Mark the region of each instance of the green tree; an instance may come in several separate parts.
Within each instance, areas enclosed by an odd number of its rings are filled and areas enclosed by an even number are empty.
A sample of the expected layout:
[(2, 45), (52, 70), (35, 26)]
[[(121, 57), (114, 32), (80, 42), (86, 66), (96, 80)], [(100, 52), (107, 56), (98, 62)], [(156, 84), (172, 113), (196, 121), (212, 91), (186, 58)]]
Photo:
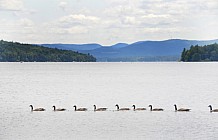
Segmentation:
[(193, 46), (191, 46), (189, 50), (186, 50), (184, 49), (181, 55), (181, 59), (179, 60), (189, 62), (193, 61), (197, 62), (202, 61), (218, 61), (218, 44), (214, 43), (216, 44), (207, 45), (203, 46), (197, 46), (199, 45)]
[(17, 42), (9, 42), (1, 40), (0, 43), (0, 62), (8, 61), (9, 62), (23, 61), (28, 62), (35, 62), (33, 61), (40, 62), (71, 62), (75, 61), (82, 62), (94, 62), (97, 60), (92, 55), (88, 55), (72, 51), (68, 50), (62, 50), (44, 47), (42, 46), (26, 44), (22, 44)]

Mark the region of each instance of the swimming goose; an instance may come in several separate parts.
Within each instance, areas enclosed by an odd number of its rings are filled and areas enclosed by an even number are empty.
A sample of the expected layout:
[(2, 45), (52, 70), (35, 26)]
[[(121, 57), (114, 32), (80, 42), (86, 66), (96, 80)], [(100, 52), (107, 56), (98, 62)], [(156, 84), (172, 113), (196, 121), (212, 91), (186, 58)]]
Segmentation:
[(54, 107), (53, 105), (54, 111), (65, 111), (67, 109), (61, 108), (56, 109), (55, 105)]
[(33, 109), (33, 105), (30, 105), (31, 109), (31, 111), (45, 111), (45, 109), (43, 108), (39, 108)]
[(75, 111), (87, 111), (87, 108), (79, 108), (77, 109), (76, 105), (72, 106), (75, 108)]
[(218, 112), (218, 109), (212, 109), (212, 106), (211, 105), (207, 106), (210, 108), (210, 112)]
[(96, 105), (92, 105), (94, 106), (94, 111), (106, 111), (108, 109), (106, 108), (97, 108)]
[(149, 105), (150, 109), (150, 111), (164, 111), (164, 109), (160, 108), (156, 108), (152, 109), (152, 105)]
[(129, 108), (119, 108), (119, 105), (118, 104), (114, 105), (117, 107), (117, 111), (121, 111), (130, 110)]
[(136, 108), (136, 106), (134, 105), (132, 106), (134, 111), (146, 110), (146, 108)]
[(174, 103), (175, 111), (186, 112), (190, 111), (192, 109), (181, 108), (177, 110), (177, 105), (175, 104)]

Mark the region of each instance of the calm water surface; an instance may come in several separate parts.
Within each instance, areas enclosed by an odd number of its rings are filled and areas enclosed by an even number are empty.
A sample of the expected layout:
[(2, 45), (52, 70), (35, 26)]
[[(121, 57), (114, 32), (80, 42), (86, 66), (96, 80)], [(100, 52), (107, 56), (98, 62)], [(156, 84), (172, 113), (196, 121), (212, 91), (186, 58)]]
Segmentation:
[[(218, 108), (218, 63), (0, 63), (0, 140), (22, 140), (26, 139), (31, 140), (41, 139), (50, 140), (58, 140), (62, 139), (67, 140), (76, 139), (81, 140), (85, 139), (92, 140), (102, 139), (115, 140), (127, 140), (140, 139), (155, 140), (159, 139), (168, 140), (200, 139), (211, 140), (218, 140), (218, 113), (210, 113), (208, 107), (209, 103)], [(119, 104), (122, 107), (130, 107), (134, 104), (138, 107), (147, 107), (150, 103), (155, 107), (165, 108), (165, 112), (135, 111), (129, 111), (123, 112), (119, 111), (115, 111), (115, 104)], [(180, 107), (192, 108), (191, 112), (174, 112), (173, 104), (176, 104)], [(30, 112), (29, 104), (34, 104), (34, 107), (42, 107), (46, 108), (46, 112)], [(103, 112), (93, 112), (93, 106), (95, 104), (99, 107), (108, 107), (109, 111)], [(73, 112), (73, 105), (80, 107), (86, 107), (90, 110), (86, 112)], [(68, 109), (64, 112), (52, 112), (52, 106), (54, 105)]]

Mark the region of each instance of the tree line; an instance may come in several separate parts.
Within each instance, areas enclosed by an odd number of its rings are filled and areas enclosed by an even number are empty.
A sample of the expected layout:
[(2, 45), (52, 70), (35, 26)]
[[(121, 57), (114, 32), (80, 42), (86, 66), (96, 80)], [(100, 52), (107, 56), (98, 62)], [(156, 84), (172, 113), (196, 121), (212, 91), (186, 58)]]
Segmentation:
[(135, 56), (131, 57), (102, 57), (96, 58), (99, 60), (97, 61), (104, 62), (157, 62), (172, 61), (179, 61), (180, 59), (180, 55), (170, 55), (168, 56), (137, 56), (133, 57)]
[(182, 53), (181, 55), (181, 59), (179, 60), (186, 62), (194, 62), (211, 61), (218, 61), (218, 44), (216, 43), (214, 44), (202, 46), (195, 45), (195, 46), (192, 45), (189, 50), (187, 50), (184, 48)]
[(27, 62), (74, 62), (72, 61), (79, 62), (95, 62), (96, 60), (96, 58), (89, 54), (83, 54), (81, 53), (68, 50), (62, 50), (55, 48), (49, 48), (37, 45), (25, 44), (20, 43), (16, 42), (9, 42), (1, 40), (0, 43), (0, 62), (18, 62), (22, 61)]

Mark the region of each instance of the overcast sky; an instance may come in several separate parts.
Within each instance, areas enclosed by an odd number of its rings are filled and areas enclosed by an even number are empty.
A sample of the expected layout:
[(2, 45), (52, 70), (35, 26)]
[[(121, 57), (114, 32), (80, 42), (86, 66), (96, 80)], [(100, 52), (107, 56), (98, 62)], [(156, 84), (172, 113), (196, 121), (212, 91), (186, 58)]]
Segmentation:
[(174, 38), (203, 40), (214, 39), (218, 39), (218, 0), (0, 0), (0, 39), (10, 41), (14, 41), (30, 43), (99, 43), (103, 45), (109, 45), (121, 42), (130, 43), (143, 40), (162, 40)]

